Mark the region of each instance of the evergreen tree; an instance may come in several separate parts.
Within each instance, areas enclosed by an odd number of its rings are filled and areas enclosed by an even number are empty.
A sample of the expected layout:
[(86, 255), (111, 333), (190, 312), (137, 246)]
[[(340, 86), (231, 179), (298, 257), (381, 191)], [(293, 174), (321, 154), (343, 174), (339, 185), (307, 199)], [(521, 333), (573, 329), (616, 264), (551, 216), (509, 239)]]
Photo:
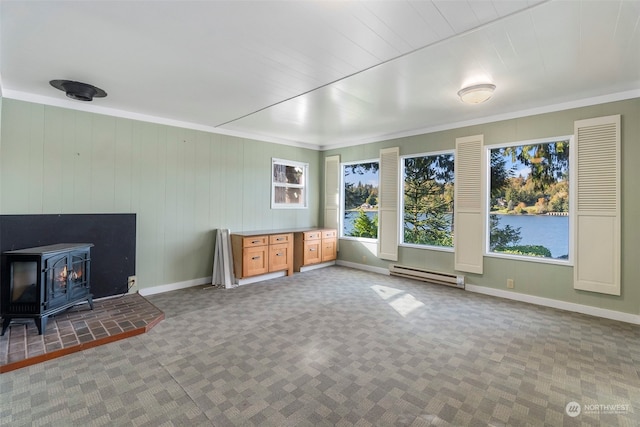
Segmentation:
[(355, 219), (352, 232), (348, 235), (355, 237), (377, 238), (378, 226), (378, 218), (377, 214), (371, 219), (363, 209), (358, 209), (359, 213), (357, 218)]
[(404, 194), (404, 242), (409, 243), (442, 246), (452, 246), (453, 242), (452, 231), (452, 215), (453, 207), (452, 188), (446, 184), (453, 181), (454, 165), (453, 155), (446, 154), (442, 155), (426, 156), (405, 159)]

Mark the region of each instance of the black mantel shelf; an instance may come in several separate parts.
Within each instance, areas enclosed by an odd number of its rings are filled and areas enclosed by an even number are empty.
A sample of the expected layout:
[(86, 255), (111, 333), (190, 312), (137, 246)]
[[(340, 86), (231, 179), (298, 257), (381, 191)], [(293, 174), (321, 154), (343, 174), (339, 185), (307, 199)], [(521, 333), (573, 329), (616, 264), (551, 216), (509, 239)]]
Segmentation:
[(92, 247), (95, 246), (91, 243), (61, 243), (57, 244), (28, 248), (17, 250), (7, 251), (3, 254), (12, 255), (51, 255), (60, 252), (66, 252), (82, 248)]

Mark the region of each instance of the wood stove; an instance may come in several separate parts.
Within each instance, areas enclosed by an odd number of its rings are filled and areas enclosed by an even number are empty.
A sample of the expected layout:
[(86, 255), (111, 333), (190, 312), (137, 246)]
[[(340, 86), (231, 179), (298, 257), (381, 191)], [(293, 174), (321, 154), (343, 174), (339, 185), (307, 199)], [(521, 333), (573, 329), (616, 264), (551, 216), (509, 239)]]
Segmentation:
[(3, 336), (13, 318), (34, 318), (40, 336), (45, 332), (48, 317), (71, 307), (85, 299), (93, 310), (93, 297), (90, 291), (90, 253), (91, 243), (64, 243), (3, 252), (5, 265), (1, 293), (1, 311), (3, 322), (1, 335)]

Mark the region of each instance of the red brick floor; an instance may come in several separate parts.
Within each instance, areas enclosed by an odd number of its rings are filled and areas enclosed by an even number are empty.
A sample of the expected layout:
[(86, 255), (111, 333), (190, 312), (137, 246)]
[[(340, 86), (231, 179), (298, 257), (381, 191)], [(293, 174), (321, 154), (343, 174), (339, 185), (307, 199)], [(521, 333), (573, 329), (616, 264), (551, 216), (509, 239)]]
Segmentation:
[(0, 337), (0, 374), (79, 351), (147, 332), (164, 318), (165, 314), (138, 293), (94, 301), (94, 309), (90, 310), (88, 304), (78, 305), (60, 314), (49, 317), (45, 333), (39, 336), (33, 319), (14, 319), (4, 335)]

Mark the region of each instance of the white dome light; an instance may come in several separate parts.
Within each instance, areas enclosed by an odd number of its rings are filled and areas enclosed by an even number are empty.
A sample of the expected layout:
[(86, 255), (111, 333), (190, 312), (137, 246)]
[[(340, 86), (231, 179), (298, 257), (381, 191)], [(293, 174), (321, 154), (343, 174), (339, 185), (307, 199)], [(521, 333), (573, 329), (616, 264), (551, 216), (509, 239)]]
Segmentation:
[(486, 101), (491, 98), (496, 87), (495, 85), (491, 84), (479, 84), (467, 87), (460, 90), (458, 94), (462, 101), (469, 104), (478, 104)]

